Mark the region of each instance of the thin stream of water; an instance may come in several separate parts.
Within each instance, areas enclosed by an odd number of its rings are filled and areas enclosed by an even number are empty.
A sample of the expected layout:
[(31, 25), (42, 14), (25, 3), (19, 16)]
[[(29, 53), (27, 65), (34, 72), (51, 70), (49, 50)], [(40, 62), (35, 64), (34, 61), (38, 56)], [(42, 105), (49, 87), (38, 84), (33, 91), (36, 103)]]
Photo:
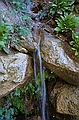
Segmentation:
[(46, 120), (45, 110), (46, 106), (46, 89), (44, 77), (44, 74), (42, 66), (42, 61), (40, 51), (40, 40), (39, 38), (38, 45), (38, 56), (40, 64), (40, 68), (41, 80), (41, 87), (42, 91), (41, 89), (42, 93), (42, 120)]
[(36, 79), (36, 72), (37, 74), (36, 69), (36, 59), (37, 49), (36, 49), (33, 54), (33, 58), (34, 64), (34, 76)]
[[(44, 73), (42, 65), (42, 61), (40, 51), (40, 38), (38, 38), (38, 43), (37, 52), (40, 65), (40, 69), (41, 83), (41, 87), (40, 85), (41, 89), (42, 99), (41, 97), (42, 104), (41, 102), (41, 107), (42, 111), (41, 109), (42, 115), (42, 120), (46, 120), (46, 113), (45, 115), (46, 109), (46, 89), (44, 77)], [(36, 67), (35, 58), (35, 54), (34, 57), (34, 75), (36, 79)], [(36, 53), (35, 51), (34, 54)]]
[[(46, 90), (45, 81), (43, 77), (43, 82), (42, 80), (43, 84), (43, 87), (42, 85), (43, 89), (42, 102), (42, 120), (46, 120), (45, 109), (46, 111)], [(44, 77), (44, 74), (43, 75)]]

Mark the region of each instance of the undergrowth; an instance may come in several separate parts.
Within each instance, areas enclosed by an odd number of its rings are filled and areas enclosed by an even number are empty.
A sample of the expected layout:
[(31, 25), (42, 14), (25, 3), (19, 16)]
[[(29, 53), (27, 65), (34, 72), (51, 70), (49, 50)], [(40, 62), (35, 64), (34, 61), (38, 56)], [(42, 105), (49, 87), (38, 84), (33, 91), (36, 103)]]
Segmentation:
[(9, 22), (4, 20), (5, 19), (0, 19), (0, 50), (4, 50), (7, 54), (8, 52), (6, 48), (6, 44), (7, 44), (10, 39), (11, 41), (10, 33), (12, 30), (12, 28), (13, 24)]
[[(19, 88), (17, 88), (8, 95), (9, 96), (3, 97), (5, 98), (5, 102), (3, 106), (1, 107), (0, 108), (0, 120), (14, 120), (14, 116), (18, 115), (19, 111), (20, 112), (23, 114), (28, 115), (32, 114), (33, 111), (34, 113), (33, 109), (29, 111), (26, 113), (25, 114), (25, 110), (28, 108), (26, 108), (26, 104), (28, 104), (27, 102), (25, 105), (25, 98), (26, 100), (25, 95), (29, 101), (29, 99), (32, 99), (34, 101), (35, 101), (39, 98), (37, 97), (41, 97), (41, 88), (39, 88), (39, 85), (41, 81), (40, 73), (38, 73), (36, 77), (36, 79), (33, 79), (27, 83), (28, 84)], [(53, 78), (55, 77), (54, 73), (47, 70), (44, 72), (44, 79), (48, 78), (49, 77)]]
[[(9, 48), (7, 47), (9, 43), (10, 46), (10, 41), (17, 43), (18, 40), (18, 44), (21, 37), (22, 35), (26, 40), (26, 38), (28, 35), (29, 34), (30, 34), (31, 29), (30, 25), (31, 19), (32, 21), (31, 17), (28, 16), (27, 11), (27, 5), (23, 2), (25, 1), (16, 0), (12, 0), (11, 2), (10, 0), (10, 4), (12, 5), (12, 9), (13, 10), (9, 11), (14, 18), (15, 15), (15, 18), (16, 22), (12, 23), (8, 21), (5, 20), (7, 16), (7, 15), (6, 11), (2, 10), (0, 13), (3, 17), (0, 21), (0, 50), (5, 50), (3, 51), (7, 53), (10, 51), (8, 50), (10, 47)], [(17, 37), (16, 35), (17, 33)]]

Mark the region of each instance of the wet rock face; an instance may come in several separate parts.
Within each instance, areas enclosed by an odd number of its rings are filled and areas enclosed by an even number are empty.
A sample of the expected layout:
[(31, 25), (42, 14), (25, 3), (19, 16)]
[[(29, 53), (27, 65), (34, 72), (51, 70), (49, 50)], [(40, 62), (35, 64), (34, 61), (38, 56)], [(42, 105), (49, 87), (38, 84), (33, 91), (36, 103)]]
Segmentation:
[(60, 39), (56, 38), (50, 34), (49, 33), (45, 33), (44, 35), (44, 39), (41, 44), (41, 51), (42, 57), (44, 61), (44, 65), (45, 65), (55, 72), (58, 76), (67, 82), (74, 85), (79, 85), (79, 58), (76, 56), (75, 58), (73, 51), (72, 51), (70, 46), (65, 42)]
[(2, 56), (0, 56), (0, 97), (1, 97), (7, 94), (17, 87), (22, 85), (23, 83), (27, 81), (32, 74), (31, 59), (28, 55), (21, 53), (17, 53), (17, 54)]
[(56, 108), (57, 112), (64, 114), (75, 115), (79, 116), (79, 86), (75, 87), (77, 86), (72, 86), (67, 84), (63, 84), (59, 82), (57, 83), (56, 84), (54, 88), (52, 92), (51, 90), (51, 96), (50, 94), (51, 98), (50, 96), (51, 99), (56, 99)]

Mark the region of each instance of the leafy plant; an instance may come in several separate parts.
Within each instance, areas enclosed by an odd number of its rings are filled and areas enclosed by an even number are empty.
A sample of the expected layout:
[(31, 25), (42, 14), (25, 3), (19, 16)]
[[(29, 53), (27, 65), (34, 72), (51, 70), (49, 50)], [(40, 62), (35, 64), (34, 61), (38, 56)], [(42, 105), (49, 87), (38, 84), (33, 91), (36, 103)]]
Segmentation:
[(53, 0), (53, 2), (49, 2), (50, 12), (51, 14), (56, 16), (59, 15), (65, 15), (67, 13), (72, 11), (72, 5), (74, 4), (75, 0), (62, 0), (64, 1), (60, 0)]
[(50, 14), (49, 7), (48, 6), (44, 6), (46, 7), (42, 7), (44, 8), (38, 12), (38, 14), (41, 20), (42, 16), (43, 17), (49, 16)]
[(73, 31), (78, 24), (79, 26), (79, 17), (76, 17), (74, 14), (70, 13), (70, 14), (63, 17), (64, 16), (60, 16), (60, 18), (59, 18), (56, 20), (55, 20), (58, 26), (54, 29), (56, 32), (60, 32), (58, 31), (63, 32)]
[[(25, 93), (27, 96), (28, 94), (30, 98), (32, 98), (35, 92), (35, 87), (32, 83), (28, 83), (28, 85), (26, 86), (20, 87), (22, 88), (17, 88), (6, 97), (6, 101), (3, 107), (0, 107), (0, 120), (14, 120), (13, 117), (13, 116), (18, 114), (19, 112), (24, 113), (25, 109), (25, 107), (23, 103), (24, 99), (23, 101)], [(33, 111), (30, 111), (26, 114), (32, 114)]]
[(27, 7), (25, 3), (24, 4), (24, 0), (13, 0), (12, 3), (12, 4), (14, 7), (14, 13), (18, 16), (18, 20), (16, 24), (14, 26), (15, 33), (16, 31), (18, 35), (21, 36), (25, 37), (26, 38), (30, 32), (31, 31), (31, 27), (29, 27), (29, 24), (31, 21), (32, 20), (31, 17), (28, 16), (27, 11)]
[(15, 116), (16, 115), (17, 115), (19, 111), (23, 113), (25, 108), (24, 104), (23, 103), (23, 95), (22, 97), (20, 88), (16, 88), (16, 90), (11, 93), (10, 94), (7, 98), (11, 103), (14, 109)]
[(78, 10), (75, 6), (74, 4), (75, 0), (62, 0), (64, 1), (60, 0), (54, 0), (51, 2), (49, 2), (48, 6), (43, 7), (43, 9), (38, 12), (38, 14), (40, 17), (41, 18), (47, 16), (51, 17), (52, 14), (53, 18), (58, 16), (62, 15), (62, 16), (67, 14), (73, 11), (74, 9), (77, 13), (78, 11)]
[[(25, 109), (25, 107), (23, 103), (24, 102), (23, 98), (24, 100), (24, 95), (26, 95), (30, 97), (31, 98), (37, 99), (38, 92), (42, 91), (40, 90), (42, 89), (38, 89), (38, 85), (39, 85), (41, 81), (40, 77), (40, 73), (38, 73), (37, 77), (38, 78), (33, 80), (35, 81), (29, 82), (26, 86), (20, 87), (22, 88), (17, 88), (6, 97), (6, 102), (3, 107), (0, 107), (0, 120), (14, 120), (13, 117), (13, 116), (18, 114), (19, 112), (24, 113)], [(50, 72), (46, 70), (44, 73), (44, 77), (45, 79), (49, 77), (53, 77), (54, 79), (54, 73), (52, 72)], [(28, 112), (27, 115), (31, 114), (35, 111), (32, 110)], [(36, 85), (35, 86), (32, 82), (35, 82)]]
[(42, 93), (41, 80), (42, 79), (47, 80), (45, 79), (50, 77), (53, 78), (55, 77), (54, 73), (47, 70), (43, 70), (43, 78), (41, 78), (41, 75), (39, 71), (38, 73), (35, 79), (34, 78), (36, 90), (35, 94), (36, 92), (37, 97), (40, 96), (38, 97), (42, 97)]
[(44, 76), (45, 80), (47, 78), (55, 78), (55, 75), (53, 71), (51, 71), (45, 70), (44, 72)]
[(30, 17), (26, 14), (22, 16), (22, 19), (26, 21), (31, 21), (32, 20), (31, 17)]
[(0, 120), (15, 120), (13, 119), (14, 113), (14, 108), (10, 107), (13, 105), (7, 100), (3, 107), (0, 107)]
[(13, 24), (6, 21), (2, 19), (0, 21), (0, 50), (4, 50), (7, 54), (8, 52), (5, 47), (5, 44), (6, 46), (8, 39), (9, 41), (9, 34), (12, 29), (12, 26)]
[(12, 2), (13, 8), (14, 6), (16, 10), (20, 12), (26, 12), (26, 3), (25, 5), (24, 0), (12, 0)]
[(25, 37), (26, 38), (30, 32), (31, 28), (27, 28), (26, 26), (20, 26), (18, 29), (19, 35)]
[(12, 105), (13, 106), (15, 115), (19, 114), (18, 113), (19, 110), (21, 113), (24, 113), (25, 107), (23, 103), (24, 102), (23, 99), (25, 94), (31, 98), (34, 96), (34, 99), (36, 97), (35, 94), (36, 94), (35, 91), (36, 91), (35, 87), (32, 83), (28, 83), (27, 86), (24, 86), (20, 88), (16, 88), (16, 90), (11, 93), (10, 94), (7, 98), (10, 102)]
[(34, 85), (33, 86), (33, 82), (32, 84), (31, 82), (26, 85), (28, 86), (25, 86), (21, 88), (20, 87), (21, 92), (27, 94), (31, 99), (34, 95), (34, 99), (36, 96), (36, 89)]
[(13, 97), (15, 96), (11, 97), (11, 101), (13, 106), (15, 110), (15, 114), (18, 114), (18, 110), (22, 112), (23, 114), (25, 106), (23, 104), (23, 99), (20, 97), (17, 96)]
[(76, 51), (75, 52), (75, 55), (79, 55), (79, 32), (74, 33), (74, 30), (72, 33), (72, 41), (70, 43), (71, 47), (72, 45), (72, 50)]

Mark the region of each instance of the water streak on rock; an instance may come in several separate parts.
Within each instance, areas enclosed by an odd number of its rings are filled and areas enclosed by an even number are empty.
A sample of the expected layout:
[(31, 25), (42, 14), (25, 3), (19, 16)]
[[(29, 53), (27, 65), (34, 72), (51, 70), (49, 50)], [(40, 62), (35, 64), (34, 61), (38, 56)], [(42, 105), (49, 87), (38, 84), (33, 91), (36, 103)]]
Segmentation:
[(42, 111), (41, 109), (42, 113), (42, 120), (46, 120), (46, 114), (45, 116), (46, 108), (46, 89), (44, 77), (44, 73), (42, 65), (42, 61), (40, 51), (40, 37), (38, 37), (38, 45), (37, 50), (34, 51), (34, 56), (33, 54), (34, 58), (34, 75), (36, 79), (36, 66), (35, 57), (35, 53), (38, 52), (38, 56), (40, 67), (40, 71), (41, 81), (41, 85), (38, 86), (41, 88), (41, 95), (42, 95), (41, 99), (42, 103), (41, 102), (41, 107)]

